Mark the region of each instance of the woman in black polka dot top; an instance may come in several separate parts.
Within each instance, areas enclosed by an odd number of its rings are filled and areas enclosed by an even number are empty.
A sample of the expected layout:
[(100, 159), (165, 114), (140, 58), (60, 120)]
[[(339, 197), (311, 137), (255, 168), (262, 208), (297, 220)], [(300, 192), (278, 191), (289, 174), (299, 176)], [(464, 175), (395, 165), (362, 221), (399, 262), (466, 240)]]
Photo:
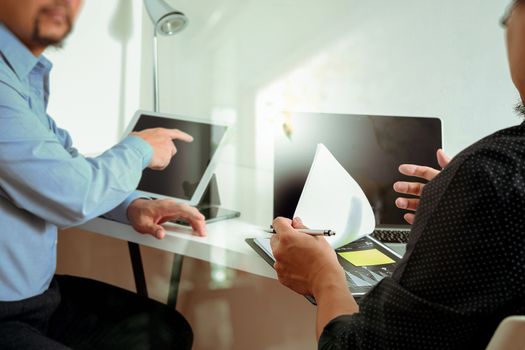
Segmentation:
[[(313, 295), (317, 302), (317, 331), (320, 349), (480, 349), (485, 348), (497, 326), (508, 315), (525, 314), (525, 123), (489, 135), (460, 153), (449, 163), (443, 153), (438, 152), (438, 158), (444, 169), (440, 172), (415, 166), (401, 166), (402, 173), (434, 179), (424, 186), (420, 200), (401, 198), (395, 203), (401, 208), (417, 210), (416, 215), (409, 214), (404, 217), (413, 225), (405, 255), (391, 278), (385, 278), (357, 304), (348, 290), (343, 272), (332, 249), (323, 239), (300, 234), (294, 229), (302, 227), (300, 220), (275, 219), (273, 226), (278, 233), (271, 239), (276, 261), (275, 268), (282, 283), (300, 294)], [(513, 81), (525, 102), (525, 0), (515, 0), (502, 22), (507, 28), (508, 54)], [(420, 185), (409, 183), (399, 183), (394, 186), (398, 192), (420, 194)], [(522, 103), (517, 109), (523, 113), (525, 109)]]

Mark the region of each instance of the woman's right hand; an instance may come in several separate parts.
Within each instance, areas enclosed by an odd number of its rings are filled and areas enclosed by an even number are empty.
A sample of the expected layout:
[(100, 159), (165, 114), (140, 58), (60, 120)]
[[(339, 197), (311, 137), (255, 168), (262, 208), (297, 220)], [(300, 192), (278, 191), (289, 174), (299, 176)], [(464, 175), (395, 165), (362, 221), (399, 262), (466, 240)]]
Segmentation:
[[(441, 170), (439, 170), (429, 167), (410, 164), (402, 164), (399, 168), (399, 172), (404, 175), (420, 178), (429, 181), (439, 174)], [(415, 212), (419, 206), (420, 200), (419, 198), (398, 197), (395, 202), (395, 203), (398, 208), (407, 210), (411, 212), (405, 214), (404, 218), (409, 224), (413, 224), (415, 216)], [(396, 192), (403, 194), (407, 194), (420, 197), (425, 185), (423, 183), (399, 181), (394, 183), (393, 187)], [(443, 169), (448, 165), (451, 159), (447, 156), (443, 150), (439, 149), (437, 152), (437, 159), (439, 166)]]

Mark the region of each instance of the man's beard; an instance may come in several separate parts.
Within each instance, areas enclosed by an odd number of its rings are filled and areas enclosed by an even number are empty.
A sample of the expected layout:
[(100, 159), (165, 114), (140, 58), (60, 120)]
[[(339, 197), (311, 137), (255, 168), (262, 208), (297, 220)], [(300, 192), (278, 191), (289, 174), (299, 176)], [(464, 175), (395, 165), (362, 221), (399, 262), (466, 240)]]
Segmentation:
[(515, 111), (518, 115), (524, 119), (525, 119), (525, 104), (524, 106), (523, 102), (519, 102), (515, 107)]
[(32, 38), (34, 42), (46, 47), (48, 46), (52, 46), (56, 48), (63, 48), (63, 40), (69, 35), (72, 30), (72, 22), (70, 17), (66, 15), (66, 21), (67, 29), (63, 36), (57, 39), (44, 36), (40, 31), (40, 20), (38, 15), (35, 20), (33, 33)]

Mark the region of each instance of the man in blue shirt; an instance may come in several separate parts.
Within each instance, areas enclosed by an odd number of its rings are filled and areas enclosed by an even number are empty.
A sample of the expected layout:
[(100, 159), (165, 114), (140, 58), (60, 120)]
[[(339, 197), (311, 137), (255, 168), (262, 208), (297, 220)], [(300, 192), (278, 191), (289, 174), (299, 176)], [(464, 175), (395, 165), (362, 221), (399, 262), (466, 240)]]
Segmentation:
[(174, 310), (168, 310), (162, 305), (127, 292), (98, 282), (70, 277), (55, 276), (57, 227), (75, 226), (100, 215), (132, 225), (138, 232), (151, 234), (160, 239), (164, 236), (164, 230), (160, 224), (168, 219), (183, 218), (191, 224), (196, 234), (205, 235), (204, 217), (194, 208), (168, 200), (153, 201), (141, 198), (134, 191), (145, 167), (160, 170), (166, 167), (176, 152), (173, 139), (191, 143), (192, 137), (179, 130), (151, 129), (134, 133), (98, 157), (86, 158), (77, 152), (68, 133), (58, 127), (46, 112), (49, 95), (49, 75), (52, 65), (42, 54), (46, 47), (60, 44), (70, 31), (83, 0), (0, 0), (0, 349), (7, 349), (124, 348), (190, 348), (192, 340), (191, 329), (183, 317)]

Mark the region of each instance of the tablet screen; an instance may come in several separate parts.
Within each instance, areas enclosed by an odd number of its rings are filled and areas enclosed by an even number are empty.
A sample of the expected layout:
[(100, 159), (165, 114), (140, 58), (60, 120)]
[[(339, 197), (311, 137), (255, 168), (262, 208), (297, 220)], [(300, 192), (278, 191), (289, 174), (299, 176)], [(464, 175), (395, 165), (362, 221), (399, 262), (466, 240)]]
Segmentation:
[(151, 128), (175, 128), (190, 134), (195, 139), (190, 143), (177, 140), (174, 141), (177, 151), (167, 168), (161, 171), (156, 171), (149, 169), (145, 169), (137, 190), (185, 200), (191, 200), (213, 157), (226, 131), (226, 126), (186, 120), (141, 114), (133, 130), (138, 131)]

